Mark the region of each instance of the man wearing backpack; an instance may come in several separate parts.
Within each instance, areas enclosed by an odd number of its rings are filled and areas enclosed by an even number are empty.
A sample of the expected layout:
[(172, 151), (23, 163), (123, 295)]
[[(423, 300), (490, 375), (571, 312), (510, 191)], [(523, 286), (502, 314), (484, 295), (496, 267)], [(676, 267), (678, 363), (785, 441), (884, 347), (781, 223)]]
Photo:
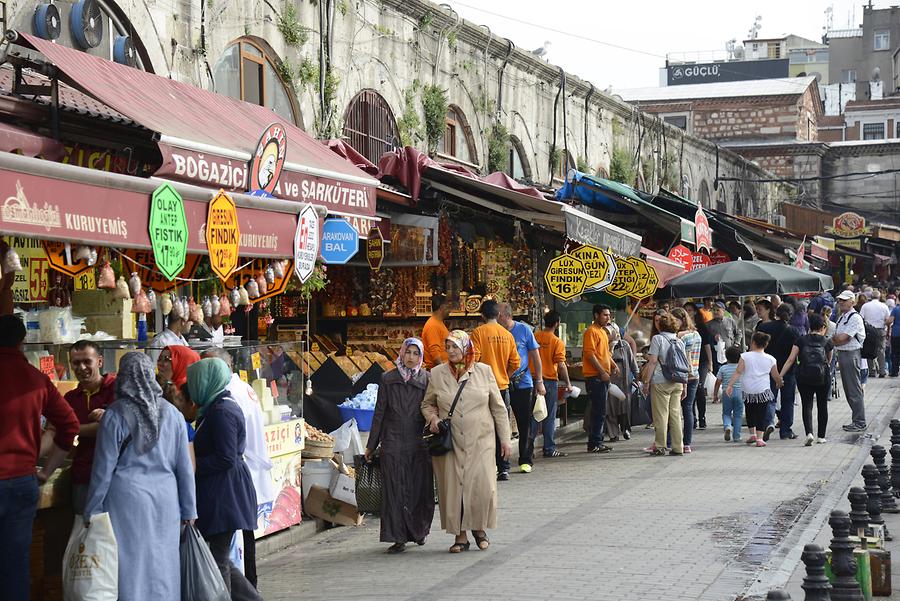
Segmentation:
[(850, 432), (864, 432), (867, 426), (865, 417), (864, 396), (860, 372), (861, 350), (866, 339), (866, 330), (864, 320), (854, 308), (856, 297), (852, 290), (844, 290), (837, 298), (839, 308), (841, 313), (836, 322), (836, 330), (832, 340), (835, 345), (844, 393), (852, 413), (852, 422), (843, 426), (844, 430)]
[[(827, 406), (831, 374), (830, 367), (833, 345), (831, 341), (825, 338), (827, 328), (823, 315), (814, 313), (809, 316), (810, 333), (797, 339), (786, 364), (794, 365), (796, 361), (795, 374), (798, 390), (801, 398), (803, 422), (806, 436), (805, 446), (810, 446), (815, 442), (822, 444), (826, 442), (825, 435), (828, 417)], [(817, 436), (813, 436), (812, 413), (814, 397), (817, 407)], [(787, 371), (787, 365), (779, 371), (783, 379)]]
[(866, 352), (862, 357), (868, 360), (869, 375), (874, 378), (876, 373), (879, 378), (886, 378), (885, 349), (885, 336), (887, 323), (890, 316), (890, 309), (881, 299), (881, 293), (877, 289), (872, 291), (870, 300), (863, 305), (859, 312), (865, 323), (871, 326), (870, 333), (874, 334), (874, 340), (869, 343), (875, 355), (871, 357), (872, 352)]

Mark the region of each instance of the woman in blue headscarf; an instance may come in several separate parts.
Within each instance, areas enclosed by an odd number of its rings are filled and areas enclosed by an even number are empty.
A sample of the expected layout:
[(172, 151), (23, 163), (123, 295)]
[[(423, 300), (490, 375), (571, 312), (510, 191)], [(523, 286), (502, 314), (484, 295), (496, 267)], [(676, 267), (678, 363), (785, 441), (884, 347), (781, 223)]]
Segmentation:
[(243, 458), (246, 442), (245, 420), (239, 405), (228, 395), (227, 386), (231, 379), (231, 371), (225, 362), (217, 358), (206, 358), (187, 367), (187, 390), (191, 401), (197, 405), (199, 418), (194, 440), (198, 516), (196, 526), (207, 541), (233, 600), (259, 600), (259, 593), (230, 560), (231, 541), (235, 531), (256, 529), (257, 501), (249, 470)]
[(423, 342), (416, 338), (409, 338), (403, 342), (396, 364), (398, 368), (383, 374), (379, 388), (373, 421), (365, 453), (367, 460), (371, 460), (380, 442), (380, 462), (382, 477), (382, 492), (380, 541), (392, 543), (388, 550), (389, 554), (403, 552), (408, 541), (423, 545), (429, 532), (434, 513), (434, 490), (432, 464), (422, 439), (425, 421), (421, 411), (421, 405), (428, 383), (428, 372), (422, 367), (424, 350)]

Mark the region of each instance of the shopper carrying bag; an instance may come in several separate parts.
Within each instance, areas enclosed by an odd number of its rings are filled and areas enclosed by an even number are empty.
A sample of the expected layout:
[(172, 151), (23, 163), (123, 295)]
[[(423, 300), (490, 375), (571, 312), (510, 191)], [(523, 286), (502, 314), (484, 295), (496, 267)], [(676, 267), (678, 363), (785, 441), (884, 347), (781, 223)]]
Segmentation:
[(63, 589), (65, 601), (116, 601), (118, 597), (118, 552), (116, 539), (108, 512), (93, 515), (90, 526), (86, 528), (82, 516), (77, 516), (63, 557)]

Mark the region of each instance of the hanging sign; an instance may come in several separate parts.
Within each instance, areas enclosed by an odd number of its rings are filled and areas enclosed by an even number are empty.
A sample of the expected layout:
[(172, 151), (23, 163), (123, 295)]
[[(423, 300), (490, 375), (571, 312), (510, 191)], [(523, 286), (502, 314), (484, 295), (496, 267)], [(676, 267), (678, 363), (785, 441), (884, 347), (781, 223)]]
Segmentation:
[(384, 257), (384, 239), (379, 227), (372, 227), (369, 232), (366, 242), (366, 251), (368, 266), (374, 271), (378, 271), (383, 263)]
[(19, 254), (23, 270), (15, 274), (12, 289), (13, 303), (37, 303), (46, 302), (49, 288), (49, 263), (41, 241), (32, 238), (19, 236), (5, 236), (4, 241)]
[(249, 190), (253, 195), (268, 196), (273, 196), (284, 166), (286, 155), (287, 139), (284, 127), (278, 123), (273, 123), (266, 128), (259, 140), (255, 151), (251, 159), (249, 167)]
[(617, 273), (617, 266), (614, 253), (610, 248), (603, 252), (606, 257), (609, 266), (606, 275), (594, 289), (597, 290), (604, 290), (613, 282)]
[(634, 292), (638, 285), (638, 274), (633, 264), (627, 259), (620, 257), (615, 257), (617, 272), (616, 276), (612, 283), (605, 290), (606, 293), (617, 298), (622, 298), (630, 295)]
[(693, 271), (707, 267), (711, 265), (711, 260), (709, 256), (705, 254), (697, 252), (692, 253), (690, 271)]
[(828, 261), (828, 255), (829, 251), (827, 247), (818, 243), (814, 241), (811, 244), (811, 255), (814, 257)]
[(834, 218), (832, 225), (824, 227), (826, 232), (842, 238), (854, 238), (860, 236), (872, 234), (872, 227), (866, 225), (866, 221), (864, 217), (854, 212), (845, 212)]
[(95, 290), (96, 286), (95, 269), (88, 269), (81, 274), (74, 277), (74, 290)]
[(695, 234), (695, 247), (698, 251), (705, 248), (708, 252), (712, 250), (712, 242), (711, 229), (708, 220), (703, 210), (702, 205), (698, 200), (697, 209), (695, 216), (694, 224)]
[(643, 299), (653, 296), (656, 292), (659, 282), (659, 278), (653, 266), (649, 264), (646, 260), (634, 257), (632, 257), (627, 260), (634, 268), (637, 274), (638, 282), (631, 294), (634, 298)]
[(149, 224), (148, 228), (156, 267), (170, 282), (184, 269), (187, 254), (188, 232), (183, 200), (179, 193), (168, 183), (164, 183), (154, 191), (151, 197)]
[(240, 233), (236, 206), (233, 200), (222, 189), (209, 204), (205, 234), (212, 270), (222, 280), (226, 280), (237, 266), (240, 247)]
[[(178, 286), (188, 283), (168, 279), (159, 271), (154, 268), (154, 256), (151, 250), (127, 249), (121, 252), (131, 261), (125, 260), (126, 270), (130, 272), (137, 272), (143, 285), (159, 293), (169, 292)], [(202, 256), (198, 254), (186, 255), (185, 266), (176, 276), (177, 278), (190, 279), (194, 278)]]
[(315, 209), (311, 204), (307, 204), (300, 213), (294, 239), (294, 270), (301, 283), (305, 283), (311, 276), (315, 268), (315, 263), (319, 253), (320, 230), (318, 216)]
[(801, 269), (806, 269), (805, 252), (805, 243), (806, 239), (804, 235), (803, 240), (799, 246), (796, 252), (796, 258), (794, 263), (794, 267)]
[(341, 218), (325, 219), (322, 228), (320, 255), (326, 264), (345, 264), (358, 252), (359, 234), (348, 220)]
[(582, 262), (585, 272), (585, 289), (596, 290), (602, 290), (599, 284), (604, 283), (608, 286), (609, 282), (606, 281), (610, 266), (609, 258), (602, 249), (596, 247), (591, 245), (585, 244), (574, 249), (569, 254)]
[(567, 254), (562, 254), (550, 260), (544, 278), (547, 289), (552, 295), (564, 300), (569, 300), (583, 293), (587, 276), (583, 262), (574, 256)]
[(70, 243), (68, 253), (64, 242), (44, 241), (43, 245), (50, 267), (73, 278), (82, 274), (94, 268), (83, 259), (75, 261), (71, 257), (73, 249)]
[(732, 260), (730, 255), (719, 249), (714, 249), (709, 255), (711, 264), (714, 265), (730, 262)]
[(673, 247), (668, 254), (668, 258), (682, 265), (686, 271), (690, 271), (692, 267), (693, 261), (692, 257), (693, 253), (690, 249), (683, 245), (680, 244)]

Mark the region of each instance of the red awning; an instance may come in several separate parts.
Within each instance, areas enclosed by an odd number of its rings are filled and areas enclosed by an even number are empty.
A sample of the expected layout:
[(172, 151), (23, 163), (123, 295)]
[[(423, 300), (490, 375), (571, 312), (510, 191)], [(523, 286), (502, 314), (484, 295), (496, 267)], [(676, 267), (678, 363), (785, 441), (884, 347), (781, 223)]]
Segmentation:
[(65, 153), (65, 148), (61, 142), (40, 135), (25, 129), (20, 128), (10, 124), (0, 122), (0, 151), (22, 154), (26, 156), (35, 157), (39, 156), (47, 160), (56, 161), (61, 159)]
[[(156, 175), (171, 179), (239, 192), (247, 192), (250, 179), (248, 164), (262, 134), (272, 123), (282, 121), (271, 110), (126, 66), (19, 32), (15, 43), (37, 50), (61, 71), (74, 85), (137, 123), (158, 134), (163, 163)], [(275, 192), (276, 197), (316, 204), (340, 214), (358, 217), (359, 228), (367, 232), (375, 212), (375, 189), (378, 182), (292, 124), (281, 123), (287, 136), (286, 162)]]
[(644, 247), (641, 247), (641, 252), (646, 258), (647, 262), (653, 266), (659, 278), (659, 282), (658, 286), (661, 288), (666, 286), (669, 281), (685, 272), (684, 266), (662, 255)]

